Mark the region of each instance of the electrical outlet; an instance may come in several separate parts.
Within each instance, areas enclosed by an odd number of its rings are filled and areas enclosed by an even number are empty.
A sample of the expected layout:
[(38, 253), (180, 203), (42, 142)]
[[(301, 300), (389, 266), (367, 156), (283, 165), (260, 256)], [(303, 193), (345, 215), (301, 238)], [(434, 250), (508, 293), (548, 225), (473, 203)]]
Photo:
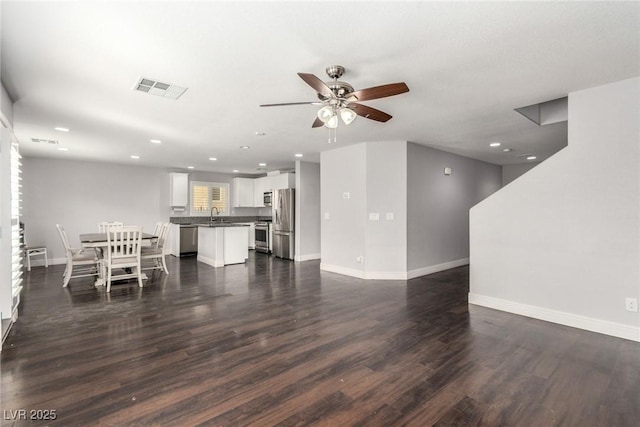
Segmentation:
[(625, 302), (626, 310), (632, 312), (638, 312), (638, 300), (635, 298), (631, 298), (627, 297), (626, 299), (625, 297)]
[(364, 259), (363, 256), (359, 256), (357, 257), (356, 258), (356, 262), (359, 263), (363, 263)]

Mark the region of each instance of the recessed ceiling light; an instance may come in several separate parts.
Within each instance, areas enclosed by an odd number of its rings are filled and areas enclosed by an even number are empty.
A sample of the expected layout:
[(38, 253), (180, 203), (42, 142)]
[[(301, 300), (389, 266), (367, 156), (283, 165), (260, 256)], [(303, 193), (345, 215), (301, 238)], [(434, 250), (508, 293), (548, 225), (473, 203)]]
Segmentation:
[(262, 166), (266, 166), (266, 163), (260, 163), (257, 165)]
[(194, 169), (194, 166), (187, 166), (188, 169)]
[(531, 156), (527, 156), (526, 159), (529, 160), (534, 160), (538, 157), (532, 155)]
[(240, 146), (241, 149), (248, 149), (251, 147), (247, 146)]
[(140, 157), (136, 155), (131, 155), (130, 158), (135, 159), (139, 159)]
[(493, 142), (488, 145), (491, 147), (497, 147), (501, 145), (501, 143), (499, 142)]
[(61, 151), (69, 151), (69, 149), (64, 147), (58, 147), (58, 150)]
[(162, 141), (157, 139), (151, 139), (150, 142), (156, 144), (161, 144)]
[(65, 132), (69, 132), (70, 130), (69, 128), (61, 127), (55, 127), (54, 129), (58, 131)]
[(303, 154), (299, 153), (297, 153), (296, 152), (295, 157), (303, 157)]
[(510, 148), (509, 148), (505, 148), (504, 147), (503, 152), (510, 152), (514, 150)]
[(215, 161), (218, 159), (214, 157), (210, 157), (209, 160), (211, 161)]
[(240, 171), (236, 169), (233, 170), (234, 173), (238, 173)]

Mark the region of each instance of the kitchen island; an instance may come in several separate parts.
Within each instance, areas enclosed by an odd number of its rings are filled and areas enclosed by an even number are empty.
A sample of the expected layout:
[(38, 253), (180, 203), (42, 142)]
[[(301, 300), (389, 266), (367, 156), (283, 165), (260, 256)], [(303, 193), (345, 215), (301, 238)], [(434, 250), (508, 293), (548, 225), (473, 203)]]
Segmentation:
[(198, 226), (198, 248), (197, 261), (216, 267), (232, 264), (244, 263), (248, 257), (248, 248), (247, 244), (249, 228), (248, 224), (214, 222), (209, 224), (202, 224)]

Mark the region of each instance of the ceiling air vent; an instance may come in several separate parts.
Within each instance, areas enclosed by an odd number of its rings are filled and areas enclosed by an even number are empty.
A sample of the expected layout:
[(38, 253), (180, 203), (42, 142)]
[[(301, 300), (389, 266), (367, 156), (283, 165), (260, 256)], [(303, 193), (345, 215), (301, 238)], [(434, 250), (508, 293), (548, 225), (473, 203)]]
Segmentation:
[(43, 143), (48, 144), (57, 145), (60, 143), (56, 140), (52, 140), (40, 138), (31, 138), (32, 142), (39, 143)]
[(188, 88), (181, 87), (147, 78), (140, 78), (134, 86), (134, 90), (143, 92), (154, 95), (172, 99), (178, 99)]

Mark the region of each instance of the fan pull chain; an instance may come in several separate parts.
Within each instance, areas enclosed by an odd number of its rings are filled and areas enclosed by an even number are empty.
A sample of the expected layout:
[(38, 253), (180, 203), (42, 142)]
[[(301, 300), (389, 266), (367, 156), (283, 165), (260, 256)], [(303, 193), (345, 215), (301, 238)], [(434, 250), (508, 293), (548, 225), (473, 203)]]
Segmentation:
[[(330, 127), (329, 132), (330, 132), (329, 136), (328, 141), (329, 144), (337, 142), (337, 128), (336, 128), (331, 129)], [(332, 140), (332, 133), (333, 135), (333, 141)]]

